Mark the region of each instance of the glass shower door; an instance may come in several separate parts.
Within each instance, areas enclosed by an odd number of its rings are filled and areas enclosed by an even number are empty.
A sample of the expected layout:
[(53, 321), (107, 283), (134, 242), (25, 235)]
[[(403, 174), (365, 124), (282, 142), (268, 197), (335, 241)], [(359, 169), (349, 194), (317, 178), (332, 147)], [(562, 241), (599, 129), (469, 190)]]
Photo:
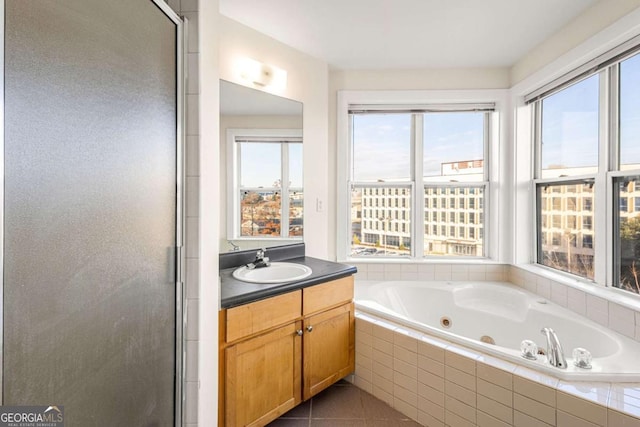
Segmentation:
[(178, 25), (150, 0), (5, 0), (5, 75), (3, 317), (3, 405), (62, 405), (69, 426), (173, 426), (176, 376), (176, 303), (178, 218), (177, 193), (179, 187), (177, 138), (178, 114)]

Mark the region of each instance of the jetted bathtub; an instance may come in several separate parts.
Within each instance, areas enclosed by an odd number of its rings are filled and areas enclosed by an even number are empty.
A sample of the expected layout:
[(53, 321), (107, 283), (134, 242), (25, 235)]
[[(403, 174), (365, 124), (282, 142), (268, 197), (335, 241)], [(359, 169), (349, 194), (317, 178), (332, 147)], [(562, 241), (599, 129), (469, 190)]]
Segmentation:
[[(355, 300), (357, 310), (380, 317), (425, 333), (531, 368), (539, 370), (565, 380), (592, 381), (640, 382), (640, 343), (628, 338), (530, 292), (509, 284), (497, 282), (443, 282), (390, 281), (384, 282), (356, 281)], [(546, 338), (541, 332), (542, 327), (551, 327), (556, 333), (563, 347), (568, 366), (565, 370), (549, 365), (545, 355), (540, 353), (535, 361), (521, 357), (520, 345), (523, 340), (533, 340), (538, 346), (541, 353), (546, 352)], [(593, 357), (591, 370), (574, 367), (571, 350), (578, 347), (588, 349)]]

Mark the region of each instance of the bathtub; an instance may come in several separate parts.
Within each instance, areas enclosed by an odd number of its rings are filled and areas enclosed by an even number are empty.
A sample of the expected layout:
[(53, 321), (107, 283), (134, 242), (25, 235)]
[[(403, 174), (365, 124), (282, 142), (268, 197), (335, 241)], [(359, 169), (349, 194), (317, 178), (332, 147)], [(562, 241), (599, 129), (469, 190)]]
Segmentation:
[[(355, 302), (357, 311), (380, 317), (429, 335), (435, 336), (457, 344), (549, 374), (563, 380), (585, 381), (640, 382), (640, 343), (612, 331), (543, 298), (510, 284), (495, 282), (438, 282), (394, 281), (381, 282), (356, 281), (355, 292)], [(563, 347), (568, 367), (563, 369), (550, 366), (545, 355), (539, 355), (537, 360), (528, 360), (520, 356), (520, 343), (526, 339), (534, 341), (541, 350), (546, 350), (546, 340), (540, 330), (547, 326), (554, 329)], [(572, 351), (577, 346), (589, 350), (593, 357), (591, 369), (584, 369), (573, 366)]]

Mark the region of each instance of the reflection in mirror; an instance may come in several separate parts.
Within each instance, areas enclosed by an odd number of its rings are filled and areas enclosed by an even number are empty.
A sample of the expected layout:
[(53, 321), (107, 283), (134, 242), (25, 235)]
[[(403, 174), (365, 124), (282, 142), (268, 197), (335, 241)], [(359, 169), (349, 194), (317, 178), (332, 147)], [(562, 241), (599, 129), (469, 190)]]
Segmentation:
[(220, 80), (220, 173), (222, 192), (220, 226), (220, 252), (274, 246), (302, 241), (303, 227), (302, 108), (302, 103), (236, 84)]

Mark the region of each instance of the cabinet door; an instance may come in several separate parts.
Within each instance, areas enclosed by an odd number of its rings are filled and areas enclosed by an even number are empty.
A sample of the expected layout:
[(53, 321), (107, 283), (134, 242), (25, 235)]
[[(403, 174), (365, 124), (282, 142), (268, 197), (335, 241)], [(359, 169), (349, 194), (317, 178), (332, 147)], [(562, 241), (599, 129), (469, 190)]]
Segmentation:
[(306, 400), (352, 372), (355, 366), (355, 329), (354, 306), (352, 302), (342, 306), (308, 317), (304, 319), (304, 345), (303, 398)]
[(298, 333), (302, 322), (293, 322), (274, 330), (228, 347), (225, 351), (226, 369), (226, 406), (225, 413), (227, 426), (262, 426), (281, 415), (298, 404), (301, 400), (300, 382), (301, 364), (301, 337)]

